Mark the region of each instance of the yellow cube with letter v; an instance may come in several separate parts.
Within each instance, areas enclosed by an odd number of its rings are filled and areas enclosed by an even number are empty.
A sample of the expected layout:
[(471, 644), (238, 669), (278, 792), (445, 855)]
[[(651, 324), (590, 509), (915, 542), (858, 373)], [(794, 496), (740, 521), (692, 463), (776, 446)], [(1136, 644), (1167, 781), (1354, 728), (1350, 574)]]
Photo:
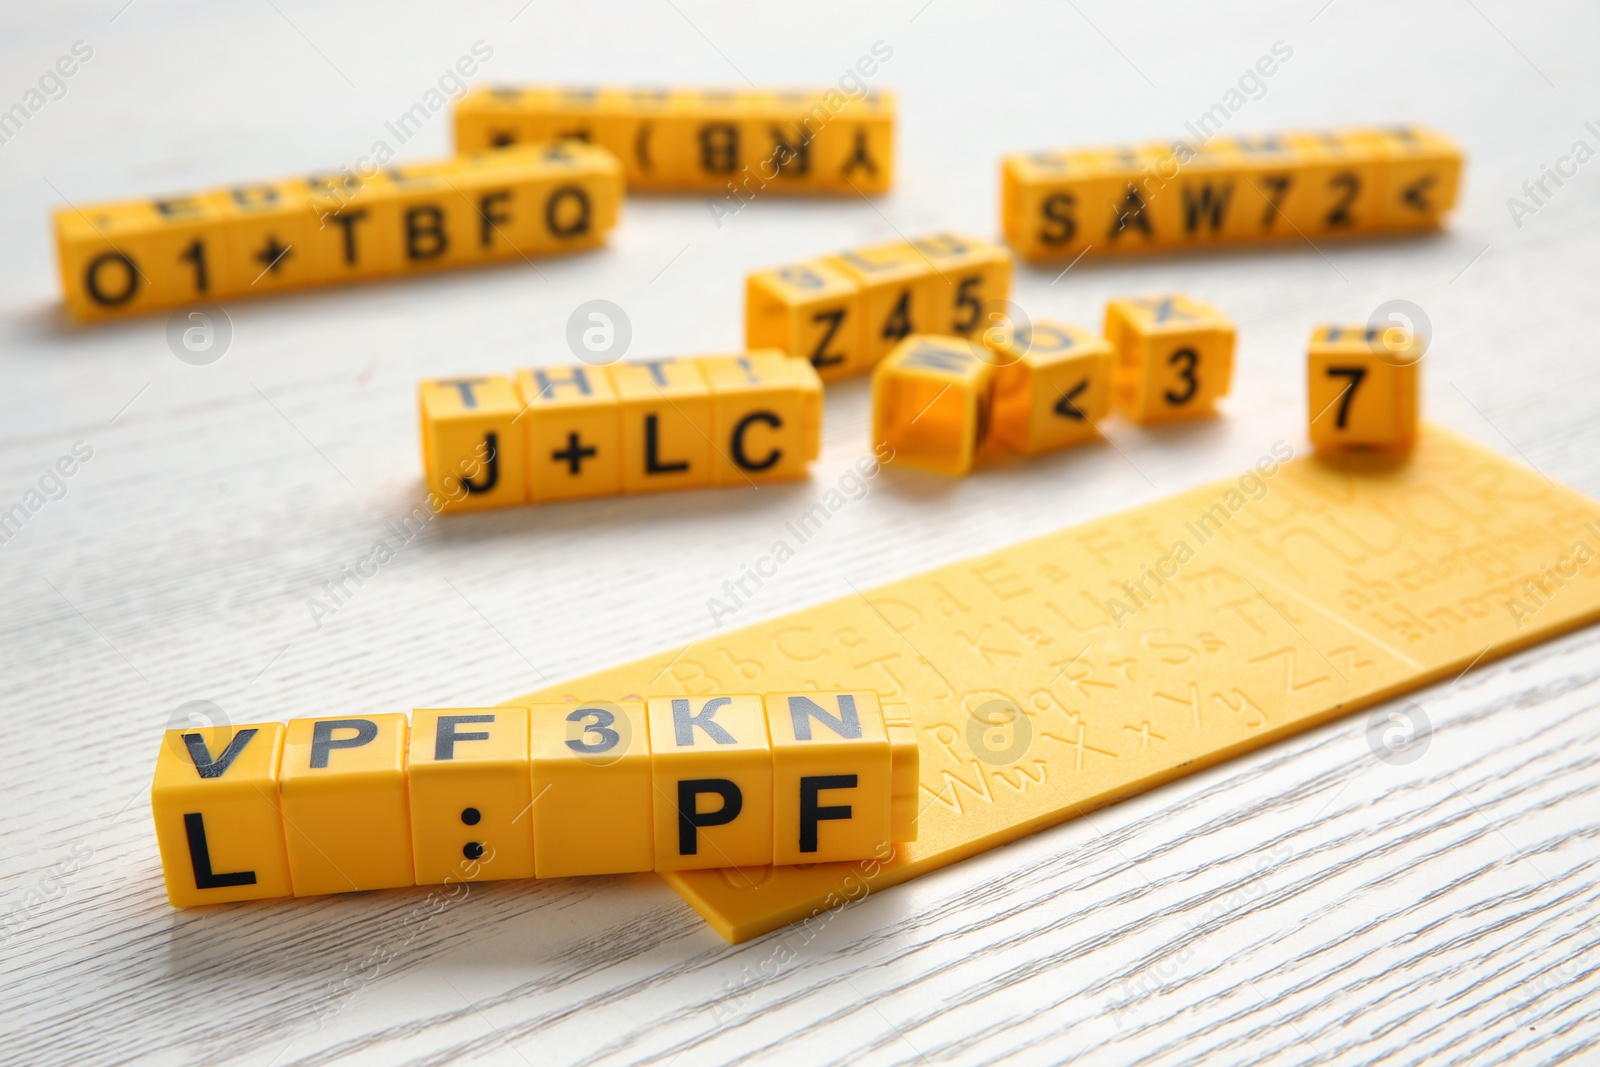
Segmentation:
[(770, 865), (773, 855), (772, 750), (761, 696), (739, 695), (735, 696), (649, 698), (647, 705), (653, 776), (656, 871), (708, 868)]
[(889, 737), (877, 695), (870, 691), (768, 694), (765, 699), (772, 747), (773, 863), (778, 864), (825, 862), (885, 855), (891, 836), (891, 754)]
[(274, 723), (245, 727), (216, 726), (187, 730), (169, 730), (164, 734), (152, 786), (151, 801), (168, 898), (174, 907), (288, 896), (292, 891), (279, 806), (279, 773), (284, 727)]
[(290, 720), (285, 738), (280, 783), (281, 810), (294, 895), (300, 896), (414, 885), (406, 768), (408, 724), (404, 714)]
[(425, 884), (532, 877), (534, 872), (530, 804), (528, 715), (525, 709), (500, 707), (477, 709), (417, 709), (413, 714), (408, 763), (410, 822), (415, 882)]

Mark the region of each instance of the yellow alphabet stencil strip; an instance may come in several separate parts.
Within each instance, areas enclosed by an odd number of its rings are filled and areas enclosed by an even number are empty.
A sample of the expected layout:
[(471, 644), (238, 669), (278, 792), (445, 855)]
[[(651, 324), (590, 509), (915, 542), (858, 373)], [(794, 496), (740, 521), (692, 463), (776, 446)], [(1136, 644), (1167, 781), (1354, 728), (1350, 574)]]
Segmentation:
[(726, 939), (742, 941), (1064, 820), (1600, 618), (1600, 504), (1470, 441), (1429, 425), (1409, 461), (1362, 456), (1336, 466), (1315, 458), (1263, 461), (1244, 475), (978, 557), (528, 694), (508, 703), (671, 694), (869, 687), (911, 708), (921, 754), (919, 839), (881, 862), (677, 872), (665, 877)]

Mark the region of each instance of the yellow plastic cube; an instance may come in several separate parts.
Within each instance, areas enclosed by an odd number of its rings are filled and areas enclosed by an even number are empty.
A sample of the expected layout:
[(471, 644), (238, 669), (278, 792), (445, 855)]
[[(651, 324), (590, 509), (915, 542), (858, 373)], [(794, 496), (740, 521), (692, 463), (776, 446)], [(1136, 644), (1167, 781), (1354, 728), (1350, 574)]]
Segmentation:
[(622, 482), (623, 492), (634, 493), (709, 486), (712, 482), (713, 456), (710, 391), (697, 360), (664, 358), (645, 362), (616, 364), (607, 368), (621, 412)]
[(1003, 315), (1012, 273), (1012, 254), (1004, 247), (974, 238), (950, 233), (941, 233), (913, 240), (909, 244), (930, 262), (937, 285), (926, 332), (948, 334), (973, 338), (995, 325), (995, 320)]
[(1209, 227), (1210, 221), (1204, 212), (1226, 193), (1227, 205), (1222, 227), (1228, 240), (1249, 241), (1299, 238), (1314, 221), (1315, 206), (1311, 188), (1301, 174), (1301, 157), (1283, 137), (1271, 136), (1216, 137), (1205, 145), (1206, 159), (1214, 159), (1232, 178), (1231, 187), (1226, 179), (1215, 179), (1212, 199), (1196, 203), (1202, 211), (1200, 225)]
[(454, 139), (456, 152), (462, 155), (533, 142), (531, 117), (525, 91), (519, 88), (486, 86), (473, 89), (456, 104), (454, 111)]
[(289, 867), (295, 897), (414, 885), (406, 774), (407, 718), (399, 713), (372, 716), (290, 720), (284, 740), (280, 792)]
[(1368, 232), (1378, 228), (1387, 191), (1388, 163), (1356, 140), (1330, 132), (1285, 134), (1284, 139), (1297, 157), (1297, 180), (1305, 191), (1300, 203), (1304, 212), (1297, 218), (1289, 214), (1308, 237), (1339, 236)]
[(1216, 401), (1227, 394), (1231, 381), (1235, 336), (1234, 324), (1215, 307), (1180, 294), (1167, 294), (1150, 297), (1116, 299), (1107, 303), (1104, 333), (1115, 351), (1114, 394), (1117, 409), (1131, 421), (1148, 424), (1214, 415)]
[(1097, 425), (1111, 410), (1113, 353), (1109, 341), (1081, 327), (1040, 320), (1014, 333), (999, 333), (987, 345), (997, 358), (990, 422), (990, 438), (1009, 449), (1031, 455), (1069, 446), (1099, 436)]
[(1378, 225), (1384, 229), (1408, 229), (1437, 227), (1456, 202), (1465, 156), (1458, 143), (1438, 133), (1421, 128), (1402, 126), (1379, 129), (1379, 149), (1387, 162), (1388, 174), (1384, 201), (1378, 214)]
[(942, 303), (944, 281), (937, 276), (927, 258), (906, 242), (893, 242), (824, 257), (823, 262), (849, 276), (861, 289), (857, 362), (847, 366), (850, 373), (861, 373), (874, 366), (908, 335), (938, 332), (935, 325), (948, 319), (936, 311)]
[(647, 702), (654, 793), (655, 869), (659, 871), (768, 865), (773, 858), (772, 751), (761, 697), (750, 695), (650, 698)]
[(701, 358), (700, 364), (712, 396), (713, 485), (737, 486), (807, 477), (808, 465), (820, 452), (822, 381), (808, 361), (793, 358), (770, 348), (736, 356)]
[(873, 440), (893, 449), (892, 462), (949, 475), (964, 475), (971, 470), (980, 444), (985, 439), (996, 358), (980, 345), (960, 338), (915, 335), (905, 339), (876, 369), (873, 376)]
[(229, 294), (224, 274), (226, 233), (219, 210), (204, 197), (183, 197), (56, 209), (54, 223), (63, 294), (69, 311), (79, 319), (89, 320), (168, 307), (190, 301), (216, 300)]
[(525, 180), (534, 220), (529, 239), (531, 253), (543, 254), (572, 251), (600, 246), (618, 219), (625, 189), (622, 165), (615, 155), (603, 148), (571, 140), (537, 147), (538, 173)]
[(366, 182), (345, 174), (314, 176), (302, 181), (286, 183), (293, 196), (305, 201), (317, 224), (308, 237), (314, 273), (320, 278), (339, 283), (395, 274), (401, 261), (398, 206), (391, 194), (391, 185), (379, 176)]
[(810, 149), (819, 184), (845, 193), (871, 195), (887, 192), (893, 184), (895, 168), (894, 137), (896, 98), (891, 92), (876, 89), (855, 100), (837, 100), (830, 90), (819, 98), (828, 110), (828, 119), (815, 127)]
[(645, 704), (638, 701), (544, 704), (531, 706), (531, 783), (536, 875), (540, 878), (652, 871), (655, 861), (654, 795), (650, 739)]
[(325, 279), (324, 265), (312, 241), (320, 220), (296, 183), (282, 182), (234, 187), (210, 194), (206, 198), (218, 213), (228, 237), (219, 254), (223, 271), (230, 280), (229, 290), (236, 292), (257, 293), (297, 288), (319, 283)]
[(1313, 446), (1321, 452), (1363, 449), (1403, 451), (1413, 446), (1416, 434), (1421, 353), (1417, 337), (1399, 326), (1383, 327), (1323, 325), (1314, 330), (1308, 350), (1308, 429)]
[(880, 855), (891, 840), (891, 748), (877, 694), (864, 691), (769, 694), (764, 698), (772, 747), (773, 863), (788, 864), (858, 859)]
[(227, 725), (165, 732), (152, 785), (151, 802), (168, 898), (174, 907), (289, 896), (292, 890), (279, 805), (279, 776), (284, 727), (276, 723), (234, 728)]
[(685, 146), (672, 144), (662, 137), (661, 121), (669, 109), (670, 91), (664, 88), (615, 88), (602, 90), (600, 96), (601, 115), (594, 143), (608, 149), (621, 160), (628, 185), (646, 189), (663, 186), (670, 174), (681, 172)]
[(869, 366), (862, 352), (862, 288), (852, 276), (821, 261), (812, 261), (751, 273), (746, 280), (745, 336), (748, 349), (777, 348), (793, 356), (808, 359), (825, 381), (863, 372)]
[(413, 711), (408, 762), (410, 826), (415, 883), (430, 884), (530, 877), (534, 876), (534, 847), (530, 807), (528, 714), (525, 709), (500, 707), (476, 709), (421, 709)]
[(510, 377), (494, 375), (474, 378), (426, 380), (419, 383), (419, 409), (423, 463), (427, 488), (438, 501), (440, 511), (468, 511), (527, 503), (529, 491), (524, 433), (517, 420), (522, 406)]
[(609, 376), (600, 368), (577, 365), (519, 370), (516, 380), (527, 459), (529, 501), (539, 503), (620, 493), (622, 464), (620, 407)]

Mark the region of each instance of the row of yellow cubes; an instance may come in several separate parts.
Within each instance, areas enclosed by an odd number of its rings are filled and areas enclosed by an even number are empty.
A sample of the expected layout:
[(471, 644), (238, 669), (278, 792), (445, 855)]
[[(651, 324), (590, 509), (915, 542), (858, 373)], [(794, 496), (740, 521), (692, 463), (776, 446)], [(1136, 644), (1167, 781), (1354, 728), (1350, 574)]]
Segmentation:
[(472, 510), (615, 494), (754, 484), (805, 477), (821, 446), (822, 382), (809, 363), (769, 350), (729, 356), (666, 358), (601, 366), (578, 365), (520, 370), (515, 374), (419, 382), (419, 416), (426, 483), (434, 511)]
[(1330, 237), (1436, 228), (1456, 201), (1463, 163), (1461, 147), (1442, 134), (1414, 127), (1364, 128), (1331, 131), (1295, 132), (1255, 137), (1216, 136), (1202, 142), (1175, 142), (1009, 155), (1002, 162), (1002, 226), (1009, 244), (1026, 259), (1073, 258), (1083, 255), (1279, 240), (1316, 242)]
[(745, 313), (746, 345), (751, 348), (774, 347), (811, 362), (826, 381), (868, 372), (901, 341), (913, 334), (974, 336), (1011, 317), (1007, 306), (1013, 263), (1011, 252), (996, 244), (960, 234), (942, 232), (910, 240), (884, 243), (750, 273), (746, 282)]
[(873, 439), (888, 445), (896, 463), (950, 475), (966, 475), (988, 447), (1032, 456), (1094, 439), (1113, 406), (1129, 421), (1145, 424), (1209, 417), (1231, 387), (1236, 333), (1233, 322), (1214, 306), (1180, 294), (1112, 299), (1106, 305), (1104, 336), (1071, 324), (1044, 321), (1015, 323), (985, 331), (982, 341), (928, 336), (910, 336), (876, 368), (873, 378)]
[(457, 152), (478, 152), (503, 146), (574, 137), (607, 148), (623, 162), (629, 187), (642, 190), (719, 190), (737, 199), (724, 211), (765, 192), (872, 194), (887, 191), (893, 183), (895, 100), (890, 93), (863, 91), (853, 95), (837, 90), (574, 88), (527, 86), (478, 88), (465, 96), (455, 107), (455, 138)]
[(892, 843), (916, 840), (918, 749), (905, 705), (881, 705), (874, 691), (684, 697), (472, 709), (431, 709), (385, 714), (167, 731), (152, 784), (152, 808), (169, 899), (174, 906), (484, 880), (889, 858)]
[(252, 184), (163, 198), (69, 206), (55, 211), (54, 226), (61, 282), (68, 311), (86, 320), (278, 291), (597, 247), (616, 223), (624, 190), (620, 165), (609, 152), (573, 142), (461, 157), (439, 162), (388, 167), (365, 176), (342, 173)]

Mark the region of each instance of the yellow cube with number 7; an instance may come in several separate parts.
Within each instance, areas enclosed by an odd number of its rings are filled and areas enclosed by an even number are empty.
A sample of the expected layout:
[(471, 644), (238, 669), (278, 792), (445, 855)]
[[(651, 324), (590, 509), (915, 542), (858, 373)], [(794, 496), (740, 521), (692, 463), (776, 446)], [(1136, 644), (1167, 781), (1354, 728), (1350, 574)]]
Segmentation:
[(1217, 400), (1228, 393), (1231, 381), (1236, 332), (1231, 321), (1213, 306), (1177, 293), (1149, 297), (1116, 299), (1107, 303), (1104, 332), (1117, 355), (1113, 374), (1116, 409), (1133, 422), (1148, 424), (1211, 416)]
[(1322, 325), (1314, 330), (1308, 350), (1308, 428), (1313, 447), (1322, 452), (1363, 449), (1403, 451), (1410, 448), (1415, 439), (1418, 413), (1418, 384), (1422, 346), (1417, 335), (1402, 327)]

